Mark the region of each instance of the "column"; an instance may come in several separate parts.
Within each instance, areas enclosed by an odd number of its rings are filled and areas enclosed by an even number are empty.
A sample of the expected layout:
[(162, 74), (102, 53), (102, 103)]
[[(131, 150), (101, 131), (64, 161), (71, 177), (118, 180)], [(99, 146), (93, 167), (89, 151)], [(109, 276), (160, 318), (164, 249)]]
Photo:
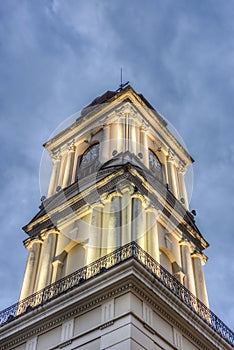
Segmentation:
[(196, 289), (196, 295), (198, 299), (200, 299), (208, 308), (208, 298), (207, 294), (206, 287), (203, 270), (202, 267), (202, 254), (198, 252), (194, 252), (192, 255), (193, 266), (194, 268), (194, 273)]
[(123, 194), (121, 204), (122, 202), (122, 245), (124, 245), (130, 242), (131, 242), (131, 213), (132, 209), (131, 200), (131, 191), (130, 187), (127, 187), (121, 190)]
[(128, 112), (126, 113), (125, 111), (124, 116), (124, 121), (123, 128), (124, 126), (123, 140), (124, 144), (123, 151), (125, 152), (129, 150), (129, 125), (128, 116)]
[(188, 204), (187, 191), (186, 191), (184, 175), (185, 173), (185, 169), (183, 165), (181, 164), (180, 163), (178, 170), (179, 189), (180, 197), (180, 201), (182, 197), (183, 199), (184, 205), (187, 210), (189, 206)]
[(50, 284), (52, 275), (52, 263), (54, 256), (55, 247), (56, 239), (56, 232), (49, 232), (48, 231), (46, 240), (44, 241), (44, 245), (41, 258), (41, 265), (39, 279), (38, 283), (37, 290), (39, 290), (43, 289), (46, 285)]
[(181, 245), (182, 261), (182, 265), (183, 271), (185, 274), (185, 287), (187, 287), (190, 291), (192, 293), (195, 295), (196, 295), (196, 291), (194, 277), (192, 261), (190, 251), (190, 244), (187, 239), (183, 239), (180, 243)]
[(132, 197), (132, 230), (131, 241), (135, 241), (136, 242), (144, 249), (145, 249), (144, 235), (145, 233), (143, 230), (143, 223), (142, 206), (142, 202), (141, 198), (137, 197), (133, 196), (135, 197)]
[(78, 163), (78, 159), (80, 151), (81, 145), (77, 145), (75, 148), (73, 163), (72, 170), (71, 183), (74, 183), (76, 181), (77, 177), (78, 164), (76, 163)]
[(147, 130), (147, 126), (143, 124), (140, 129), (140, 138), (141, 148), (141, 152), (143, 156), (143, 162), (146, 167), (149, 167), (149, 163), (148, 148)]
[(105, 124), (103, 128), (103, 133), (102, 140), (100, 144), (100, 158), (101, 163), (103, 163), (107, 162), (110, 158), (110, 126), (109, 124)]
[(110, 150), (110, 159), (113, 155), (113, 151), (117, 151), (118, 154), (118, 126), (117, 122), (113, 122), (110, 126), (110, 142), (109, 146)]
[(64, 264), (61, 260), (58, 259), (52, 262), (53, 269), (52, 274), (51, 283), (53, 283), (62, 278), (62, 271)]
[(61, 159), (61, 163), (59, 171), (58, 181), (57, 182), (57, 186), (60, 186), (62, 188), (64, 176), (64, 172), (66, 163), (66, 154), (63, 154)]
[(137, 154), (137, 147), (136, 132), (136, 128), (135, 124), (134, 119), (131, 118), (130, 123), (131, 130), (130, 128), (131, 133), (130, 137), (131, 149), (130, 147), (131, 152), (135, 154), (136, 156)]
[(74, 156), (75, 148), (73, 144), (69, 147), (68, 156), (67, 154), (67, 159), (65, 168), (63, 182), (62, 187), (64, 188), (68, 186), (69, 185), (71, 181), (70, 181), (72, 174), (72, 163)]
[(167, 161), (168, 167), (169, 183), (169, 187), (172, 191), (176, 198), (178, 195), (177, 190), (176, 173), (175, 175), (174, 159), (175, 161), (173, 153), (169, 150), (169, 153)]
[(165, 172), (164, 176), (164, 180), (166, 184), (169, 184), (168, 166), (167, 165), (167, 157), (164, 152), (165, 151), (161, 150), (162, 163), (164, 166), (164, 172)]
[(59, 172), (60, 164), (60, 155), (57, 154), (52, 156), (53, 166), (51, 178), (49, 187), (48, 192), (48, 198), (56, 192), (57, 182)]
[(31, 240), (29, 244), (26, 248), (29, 250), (27, 262), (25, 270), (23, 283), (20, 295), (20, 300), (22, 300), (35, 292), (34, 288), (36, 276), (37, 271), (41, 244), (43, 242), (38, 239), (32, 241)]
[(120, 245), (120, 224), (121, 226), (120, 219), (120, 205), (119, 200), (120, 198), (116, 196), (113, 196), (110, 203), (109, 210), (110, 208), (108, 223), (107, 244), (107, 253), (109, 253), (115, 250), (117, 246), (117, 242), (119, 242), (119, 247)]
[(124, 151), (123, 138), (124, 133), (123, 122), (122, 118), (119, 117), (118, 119), (118, 123), (117, 126), (118, 124), (117, 137), (117, 150), (119, 153)]
[(157, 209), (154, 208), (149, 206), (146, 210), (146, 214), (147, 234), (147, 238), (148, 236), (147, 243), (147, 252), (158, 262), (160, 262), (159, 253), (159, 246), (158, 229), (158, 225), (157, 221), (158, 213)]
[(92, 209), (91, 223), (90, 232), (89, 238), (87, 255), (86, 262), (88, 264), (100, 258), (101, 254), (101, 244), (102, 224), (102, 212), (103, 204), (99, 203)]
[(135, 125), (136, 141), (136, 155), (137, 155), (141, 152), (140, 139), (140, 129), (138, 125)]

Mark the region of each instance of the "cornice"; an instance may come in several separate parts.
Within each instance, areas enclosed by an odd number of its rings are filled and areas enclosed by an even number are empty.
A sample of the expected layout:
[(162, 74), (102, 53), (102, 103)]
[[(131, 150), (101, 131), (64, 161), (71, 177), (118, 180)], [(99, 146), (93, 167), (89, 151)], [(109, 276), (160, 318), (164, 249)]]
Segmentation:
[(171, 133), (167, 128), (167, 123), (164, 119), (150, 104), (144, 97), (144, 96), (135, 92), (131, 86), (128, 86), (101, 104), (88, 106), (85, 113), (78, 118), (74, 123), (45, 143), (44, 146), (50, 153), (62, 148), (70, 140), (80, 141), (88, 133), (92, 133), (94, 129), (100, 128), (100, 125), (104, 125), (108, 114), (110, 116), (114, 109), (126, 102), (126, 103), (130, 102), (135, 108), (139, 114), (147, 123), (151, 128), (153, 132), (159, 139), (165, 149), (173, 147), (178, 159), (182, 160), (185, 164), (189, 165), (194, 161), (187, 151)]
[[(162, 285), (154, 279), (152, 279), (152, 275), (143, 268), (138, 262), (131, 260), (120, 266), (114, 268), (106, 272), (105, 279), (98, 279), (91, 280), (83, 285), (83, 290), (73, 291), (64, 295), (40, 308), (35, 312), (31, 312), (2, 327), (2, 339), (0, 342), (0, 350), (8, 350), (25, 342), (32, 337), (43, 333), (60, 325), (66, 320), (77, 316), (99, 306), (107, 300), (124, 294), (127, 292), (132, 292), (140, 299), (150, 304), (153, 310), (171, 325), (178, 329), (201, 350), (227, 350), (233, 348), (228, 344), (203, 321), (185, 305), (181, 302)], [(145, 321), (139, 317), (135, 316), (141, 321), (143, 327)], [(97, 327), (101, 327), (106, 328), (101, 323)], [(158, 336), (157, 330), (151, 327)], [(115, 322), (118, 317), (110, 321)], [(91, 287), (96, 284), (95, 290)], [(71, 299), (70, 305), (66, 302)], [(129, 312), (134, 314), (133, 309)], [(64, 296), (66, 301), (64, 304)]]
[[(120, 166), (101, 169), (97, 174), (92, 174), (91, 177), (95, 180), (93, 184), (80, 192), (79, 181), (71, 185), (56, 195), (44, 202), (43, 208), (24, 229), (30, 237), (34, 237), (40, 235), (41, 231), (49, 226), (56, 226), (58, 221), (70, 216), (72, 218), (74, 214), (78, 217), (83, 212), (95, 204), (101, 198), (104, 193), (108, 194), (114, 190), (118, 192), (119, 182), (128, 181), (138, 188), (140, 193), (160, 210), (166, 221), (168, 221), (177, 228), (192, 241), (199, 251), (205, 249), (208, 245), (200, 233), (189, 213), (184, 207), (164, 185), (158, 180), (152, 177), (150, 172), (139, 168), (128, 163), (124, 165)], [(91, 182), (86, 179), (84, 183), (88, 184)]]

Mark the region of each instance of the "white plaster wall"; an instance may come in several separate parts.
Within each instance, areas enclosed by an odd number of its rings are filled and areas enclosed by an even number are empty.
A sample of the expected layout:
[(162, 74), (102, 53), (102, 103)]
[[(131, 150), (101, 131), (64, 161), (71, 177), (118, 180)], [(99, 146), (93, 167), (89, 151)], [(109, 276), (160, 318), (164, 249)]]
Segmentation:
[(68, 275), (77, 270), (85, 265), (85, 248), (82, 246), (78, 244), (76, 246), (71, 249), (67, 256), (66, 269), (66, 275)]
[(38, 336), (37, 348), (35, 349), (40, 350), (45, 350), (49, 349), (53, 346), (57, 345), (60, 340), (61, 336), (61, 326), (55, 328), (50, 330), (43, 334)]
[(76, 335), (86, 331), (93, 328), (94, 327), (96, 327), (101, 324), (101, 308), (100, 306), (96, 308), (75, 318), (74, 329), (74, 335)]

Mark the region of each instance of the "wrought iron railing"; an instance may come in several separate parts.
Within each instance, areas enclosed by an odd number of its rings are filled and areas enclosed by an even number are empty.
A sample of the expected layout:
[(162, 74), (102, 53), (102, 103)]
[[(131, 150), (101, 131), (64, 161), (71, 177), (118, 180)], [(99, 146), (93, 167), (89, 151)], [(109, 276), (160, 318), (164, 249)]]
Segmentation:
[(150, 272), (155, 279), (156, 279), (193, 311), (215, 331), (230, 344), (234, 346), (234, 333), (209, 309), (173, 276), (147, 253), (135, 242), (131, 242), (107, 255), (88, 265), (52, 284), (0, 312), (0, 326), (1, 326), (31, 311), (60, 296), (64, 293), (74, 288), (79, 287), (82, 283), (131, 258), (136, 260)]

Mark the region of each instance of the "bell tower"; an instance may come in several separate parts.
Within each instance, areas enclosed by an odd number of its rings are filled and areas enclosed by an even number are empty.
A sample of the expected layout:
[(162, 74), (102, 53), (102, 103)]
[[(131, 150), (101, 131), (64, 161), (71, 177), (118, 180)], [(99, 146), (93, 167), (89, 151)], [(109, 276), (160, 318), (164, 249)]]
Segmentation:
[[(203, 238), (195, 225), (192, 215), (187, 212), (188, 202), (184, 179), (186, 168), (192, 163), (192, 159), (167, 129), (165, 122), (130, 86), (118, 93), (108, 92), (82, 111), (81, 117), (77, 119), (76, 123), (49, 141), (45, 145), (51, 156), (53, 167), (47, 198), (43, 203), (43, 209), (24, 230), (31, 236), (24, 242), (29, 251), (29, 257), (20, 300), (31, 294), (85, 266), (120, 247), (133, 241), (138, 243), (140, 247), (148, 253), (171, 273), (198, 298), (208, 305), (202, 266), (206, 260), (203, 250), (207, 247), (207, 243)], [(99, 178), (104, 172), (110, 176), (109, 188), (116, 175), (124, 172), (138, 178), (137, 182), (125, 176), (108, 191), (99, 194), (95, 201), (87, 199), (86, 193), (95, 190), (99, 193)], [(64, 190), (74, 184), (79, 191), (79, 196), (83, 197), (84, 205), (78, 210), (69, 205)], [(66, 204), (66, 214), (57, 219), (53, 216), (58, 212)], [(173, 211), (177, 212), (177, 222), (173, 222)], [(52, 223), (44, 227), (45, 218)], [(163, 213), (167, 206), (169, 217)], [(186, 226), (186, 231), (181, 230), (180, 225)], [(56, 197), (56, 206), (52, 205)], [(62, 201), (59, 205), (58, 196)], [(150, 199), (153, 194), (156, 199)], [(171, 200), (168, 204), (169, 195)], [(87, 185), (91, 186), (88, 190)]]
[[(49, 153), (53, 166), (47, 195), (42, 201), (39, 212), (24, 228), (28, 236), (24, 243), (28, 256), (20, 297), (11, 320), (3, 327), (8, 327), (15, 322), (15, 340), (8, 340), (8, 344), (15, 344), (14, 349), (38, 350), (66, 348), (87, 350), (106, 349), (177, 349), (182, 350), (191, 349), (231, 349), (234, 341), (233, 334), (209, 309), (203, 267), (207, 260), (204, 252), (208, 245), (195, 223), (194, 216), (190, 211), (184, 176), (193, 159), (170, 131), (165, 121), (141, 94), (137, 94), (130, 85), (116, 92), (108, 91), (82, 110), (80, 117), (71, 125), (43, 145)], [(17, 323), (21, 320), (21, 325), (17, 329)], [(25, 336), (17, 334), (21, 330)]]

